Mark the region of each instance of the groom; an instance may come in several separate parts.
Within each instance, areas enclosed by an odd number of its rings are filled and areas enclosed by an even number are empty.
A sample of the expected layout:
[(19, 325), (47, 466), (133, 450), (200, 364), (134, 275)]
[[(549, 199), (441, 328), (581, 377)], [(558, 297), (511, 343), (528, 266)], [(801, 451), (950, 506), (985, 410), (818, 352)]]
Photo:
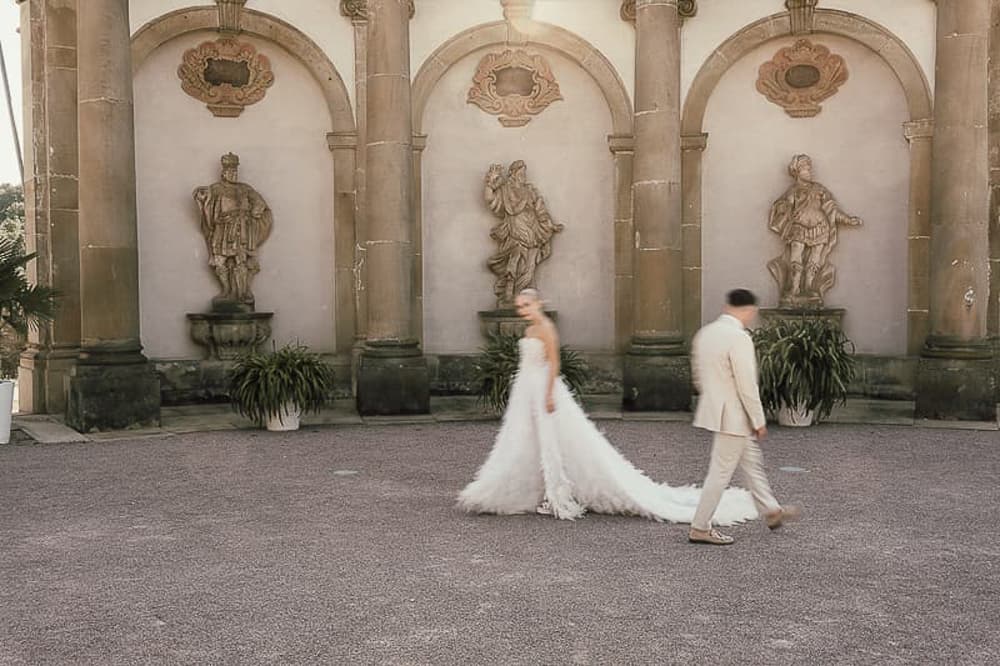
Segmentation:
[(703, 327), (694, 337), (691, 351), (692, 377), (699, 397), (693, 425), (713, 432), (714, 437), (709, 468), (689, 534), (689, 542), (729, 546), (735, 539), (712, 528), (711, 521), (721, 497), (737, 466), (743, 470), (759, 514), (765, 517), (768, 527), (772, 530), (797, 517), (799, 512), (795, 507), (782, 508), (775, 499), (762, 467), (762, 457), (758, 442), (767, 437), (766, 421), (758, 390), (756, 362), (753, 341), (746, 329), (756, 318), (758, 309), (755, 295), (746, 289), (737, 289), (727, 293), (727, 304), (723, 314), (715, 321)]

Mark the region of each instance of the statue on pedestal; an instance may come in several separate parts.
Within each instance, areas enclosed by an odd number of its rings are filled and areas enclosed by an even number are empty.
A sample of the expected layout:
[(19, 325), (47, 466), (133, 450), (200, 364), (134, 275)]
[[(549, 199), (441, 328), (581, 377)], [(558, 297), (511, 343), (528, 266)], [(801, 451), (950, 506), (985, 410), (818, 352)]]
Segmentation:
[(237, 155), (229, 153), (221, 158), (222, 168), (221, 181), (208, 186), (196, 188), (192, 194), (201, 212), (201, 229), (206, 241), (209, 254), (209, 263), (218, 278), (222, 288), (221, 293), (213, 299), (213, 310), (253, 312), (255, 299), (250, 286), (252, 278), (260, 270), (257, 254), (258, 247), (270, 236), (273, 224), (271, 211), (264, 199), (252, 186), (237, 181), (239, 160)]
[(491, 229), (490, 236), (498, 245), (497, 252), (488, 259), (488, 266), (497, 277), (494, 288), (498, 308), (511, 308), (515, 297), (522, 289), (535, 287), (535, 273), (538, 265), (551, 255), (552, 236), (563, 229), (563, 225), (553, 221), (539, 192), (526, 178), (526, 164), (519, 159), (511, 164), (505, 177), (502, 164), (491, 164), (485, 179), (485, 200), (490, 209), (501, 221)]
[(780, 308), (824, 308), (823, 296), (835, 283), (835, 268), (829, 261), (829, 257), (837, 242), (838, 225), (861, 226), (862, 220), (843, 211), (828, 190), (813, 179), (811, 158), (807, 155), (795, 155), (787, 169), (796, 182), (772, 205), (768, 228), (779, 235), (785, 244), (784, 253), (768, 262), (768, 269), (778, 284), (780, 297), (779, 304)]
[(214, 271), (221, 285), (221, 293), (212, 299), (211, 313), (188, 313), (192, 339), (206, 348), (208, 361), (229, 362), (242, 355), (254, 351), (270, 337), (273, 312), (255, 312), (255, 300), (251, 287), (251, 280), (260, 269), (257, 254), (258, 248), (270, 235), (273, 224), (272, 213), (262, 196), (250, 185), (238, 182), (239, 157), (231, 152), (221, 158), (222, 168), (221, 181), (208, 186), (198, 187), (192, 192), (200, 213), (200, 224), (209, 254), (209, 265)]

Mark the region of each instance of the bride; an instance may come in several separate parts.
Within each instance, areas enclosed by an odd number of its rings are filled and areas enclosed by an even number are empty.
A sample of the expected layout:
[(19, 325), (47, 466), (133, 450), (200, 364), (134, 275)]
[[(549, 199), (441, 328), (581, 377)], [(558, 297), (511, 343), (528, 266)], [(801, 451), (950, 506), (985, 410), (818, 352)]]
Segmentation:
[[(516, 312), (530, 323), (519, 343), (519, 366), (510, 390), (509, 401), (493, 449), (473, 480), (459, 495), (459, 506), (466, 511), (480, 513), (515, 514), (533, 511), (569, 521), (583, 516), (588, 511), (605, 514), (637, 515), (654, 520), (691, 523), (701, 491), (696, 486), (672, 487), (654, 482), (625, 459), (594, 427), (559, 376), (559, 342), (555, 325), (544, 313), (538, 291), (526, 288), (515, 299)], [(712, 521), (719, 525), (731, 525), (758, 517), (751, 495), (744, 489), (730, 488), (725, 492)]]

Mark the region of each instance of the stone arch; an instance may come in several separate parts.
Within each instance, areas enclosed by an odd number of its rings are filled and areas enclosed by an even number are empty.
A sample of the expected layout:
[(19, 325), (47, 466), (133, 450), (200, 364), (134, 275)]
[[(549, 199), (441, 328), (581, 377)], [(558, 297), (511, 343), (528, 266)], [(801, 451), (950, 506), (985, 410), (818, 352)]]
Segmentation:
[[(420, 153), (426, 139), (423, 133), (423, 117), (429, 99), (438, 82), (450, 68), (467, 56), (483, 48), (503, 45), (536, 47), (555, 51), (578, 64), (595, 82), (606, 102), (612, 118), (612, 134), (608, 136), (608, 144), (615, 160), (614, 213), (614, 243), (618, 263), (615, 267), (616, 293), (615, 301), (616, 321), (615, 348), (625, 350), (631, 333), (631, 285), (632, 275), (630, 246), (632, 237), (631, 186), (632, 175), (633, 107), (627, 91), (616, 69), (596, 47), (572, 32), (551, 24), (525, 20), (516, 28), (504, 21), (481, 24), (458, 33), (439, 46), (422, 64), (412, 84), (412, 124), (415, 137), (414, 180), (417, 253), (419, 258), (422, 221), (421, 201), (422, 181)], [(414, 289), (418, 299), (422, 293), (422, 270), (418, 269), (418, 279)]]
[[(910, 145), (910, 174), (908, 252), (909, 256), (908, 349), (910, 354), (918, 354), (928, 332), (929, 294), (926, 288), (929, 279), (930, 193), (930, 169), (933, 103), (931, 90), (922, 68), (909, 48), (884, 26), (858, 15), (838, 10), (815, 9), (812, 33), (836, 35), (850, 39), (866, 47), (881, 57), (895, 74), (906, 99), (909, 117), (902, 130)], [(792, 35), (790, 13), (784, 12), (761, 19), (744, 27), (715, 49), (698, 71), (685, 99), (682, 115), (682, 170), (687, 181), (683, 189), (684, 223), (693, 235), (692, 242), (685, 245), (684, 263), (685, 275), (693, 276), (686, 291), (685, 330), (692, 333), (700, 323), (701, 309), (701, 215), (702, 203), (701, 158), (708, 139), (703, 126), (707, 104), (720, 80), (730, 66), (764, 43)]]
[(613, 66), (601, 52), (588, 42), (571, 32), (554, 25), (528, 21), (520, 32), (515, 32), (508, 23), (501, 21), (480, 25), (458, 33), (435, 50), (422, 65), (413, 82), (412, 91), (413, 126), (415, 134), (421, 133), (424, 110), (431, 93), (439, 80), (449, 68), (471, 53), (486, 47), (506, 44), (531, 46), (552, 49), (575, 61), (590, 75), (601, 90), (611, 112), (613, 133), (617, 135), (631, 135), (633, 116), (631, 103), (624, 85)]
[[(329, 109), (334, 133), (353, 132), (356, 128), (351, 104), (347, 89), (338, 71), (319, 46), (296, 28), (280, 19), (259, 11), (244, 9), (241, 13), (241, 32), (275, 42), (300, 60), (321, 87)], [(149, 55), (160, 46), (170, 40), (191, 32), (216, 30), (218, 26), (218, 10), (215, 6), (180, 9), (161, 16), (145, 24), (132, 37), (132, 62), (133, 72), (137, 70)]]
[[(269, 14), (245, 8), (241, 14), (241, 33), (261, 38), (277, 44), (299, 60), (319, 85), (330, 113), (331, 131), (325, 136), (316, 138), (327, 143), (334, 161), (334, 219), (336, 295), (336, 348), (339, 354), (349, 353), (355, 338), (358, 318), (353, 275), (355, 238), (355, 188), (357, 131), (351, 101), (346, 87), (337, 69), (318, 45), (295, 27)], [(218, 10), (214, 5), (179, 9), (156, 18), (142, 26), (132, 37), (131, 49), (133, 73), (138, 70), (149, 55), (166, 42), (191, 32), (216, 30), (218, 26)]]

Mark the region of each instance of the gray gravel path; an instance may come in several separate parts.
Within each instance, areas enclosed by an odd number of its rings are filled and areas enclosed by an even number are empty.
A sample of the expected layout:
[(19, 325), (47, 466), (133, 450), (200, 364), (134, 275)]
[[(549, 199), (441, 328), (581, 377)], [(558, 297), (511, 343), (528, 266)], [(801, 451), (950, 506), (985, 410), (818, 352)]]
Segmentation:
[[(826, 425), (807, 430), (776, 429), (765, 446), (765, 460), (779, 499), (803, 503), (805, 520), (771, 534), (758, 522), (731, 530), (739, 541), (729, 548), (688, 545), (684, 527), (630, 518), (591, 516), (572, 524), (538, 516), (472, 517), (454, 511), (453, 496), (471, 477), (491, 443), (496, 423), (412, 426), (317, 427), (286, 435), (244, 431), (194, 434), (158, 439), (65, 445), (0, 446), (0, 664), (605, 664), (1000, 663), (1000, 489), (1000, 434), (987, 432)], [(708, 437), (681, 423), (607, 422), (601, 425), (625, 453), (654, 478), (674, 483), (699, 482), (707, 461)]]

